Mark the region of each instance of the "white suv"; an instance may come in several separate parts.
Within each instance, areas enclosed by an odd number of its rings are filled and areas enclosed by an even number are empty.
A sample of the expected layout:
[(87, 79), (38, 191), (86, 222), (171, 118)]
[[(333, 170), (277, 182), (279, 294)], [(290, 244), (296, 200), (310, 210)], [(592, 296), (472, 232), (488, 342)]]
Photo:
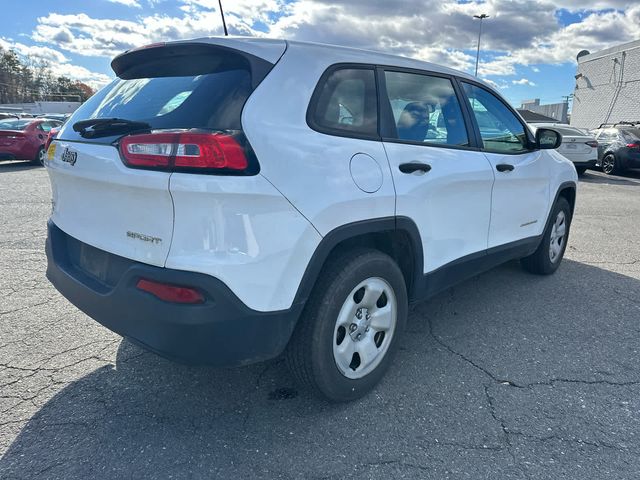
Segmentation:
[(383, 377), (406, 321), (408, 303), (424, 299), (458, 282), (506, 261), (520, 258), (526, 270), (546, 275), (556, 270), (564, 254), (574, 205), (577, 176), (573, 165), (554, 150), (561, 140), (558, 133), (540, 128), (534, 137), (513, 108), (489, 86), (464, 73), (407, 58), (333, 46), (262, 39), (212, 38), (147, 46), (124, 53), (111, 62), (117, 78), (78, 109), (61, 130), (46, 154), (54, 201), (47, 244), (49, 279), (66, 298), (103, 325), (162, 355), (181, 361), (219, 365), (248, 364), (284, 354), (296, 377), (318, 393), (337, 401), (355, 399), (369, 390)]

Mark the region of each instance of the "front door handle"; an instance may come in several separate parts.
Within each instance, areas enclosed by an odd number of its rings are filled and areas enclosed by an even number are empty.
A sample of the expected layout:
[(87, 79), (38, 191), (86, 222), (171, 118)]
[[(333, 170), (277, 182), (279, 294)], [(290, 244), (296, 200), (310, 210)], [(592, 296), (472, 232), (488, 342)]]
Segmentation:
[(399, 165), (399, 170), (403, 173), (409, 174), (417, 171), (421, 171), (425, 173), (431, 171), (431, 165), (420, 162), (410, 162), (408, 163), (404, 163)]
[(502, 172), (509, 172), (514, 170), (514, 166), (510, 164), (497, 164), (496, 167), (497, 171)]

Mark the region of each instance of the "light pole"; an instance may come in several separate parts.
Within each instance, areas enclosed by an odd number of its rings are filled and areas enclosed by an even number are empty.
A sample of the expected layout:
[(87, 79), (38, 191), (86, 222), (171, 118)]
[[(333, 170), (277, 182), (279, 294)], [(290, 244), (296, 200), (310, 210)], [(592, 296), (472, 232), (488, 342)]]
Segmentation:
[(218, 0), (219, 4), (220, 11), (222, 19), (223, 28), (224, 30), (225, 36), (228, 36), (228, 33), (226, 24), (223, 10), (221, 0)]
[(479, 15), (475, 15), (472, 17), (479, 19), (480, 21), (479, 33), (478, 37), (477, 50), (476, 60), (475, 71), (475, 75), (477, 78), (479, 58), (480, 46), (480, 45), (482, 30), (482, 20), (486, 18), (489, 18), (489, 15), (487, 15), (483, 13), (483, 14)]

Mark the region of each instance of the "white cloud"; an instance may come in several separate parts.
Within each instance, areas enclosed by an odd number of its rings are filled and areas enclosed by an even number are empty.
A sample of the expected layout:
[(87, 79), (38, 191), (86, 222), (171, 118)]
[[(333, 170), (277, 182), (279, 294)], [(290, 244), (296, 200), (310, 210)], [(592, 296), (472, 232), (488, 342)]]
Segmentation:
[(511, 83), (515, 85), (519, 85), (536, 86), (536, 84), (528, 79), (526, 78), (522, 78), (518, 80), (512, 80), (512, 82)]
[(138, 1), (139, 0), (106, 0), (112, 3), (122, 4), (123, 5), (131, 7), (140, 8), (142, 7)]
[[(473, 19), (473, 14), (486, 13), (491, 16), (483, 22), (482, 55), (479, 70), (481, 77), (517, 76), (521, 66), (574, 62), (578, 51), (586, 49), (593, 51), (640, 37), (640, 5), (632, 1), (568, 0), (478, 0), (462, 3), (452, 0), (403, 0), (401, 9), (397, 3), (367, 0), (298, 0), (288, 3), (284, 0), (236, 0), (223, 3), (230, 34), (267, 36), (332, 43), (386, 51), (444, 64), (462, 70), (473, 71), (479, 22)], [(85, 14), (65, 15), (54, 13), (40, 18), (31, 38), (62, 50), (88, 56), (112, 57), (130, 48), (156, 42), (223, 34), (217, 0), (179, 0), (180, 13), (173, 15), (151, 14), (146, 11), (125, 20), (93, 18)], [(564, 27), (559, 22), (555, 12), (562, 7), (580, 13), (580, 20)], [(606, 4), (621, 10), (594, 11)], [(141, 0), (115, 0), (120, 3), (139, 4)]]

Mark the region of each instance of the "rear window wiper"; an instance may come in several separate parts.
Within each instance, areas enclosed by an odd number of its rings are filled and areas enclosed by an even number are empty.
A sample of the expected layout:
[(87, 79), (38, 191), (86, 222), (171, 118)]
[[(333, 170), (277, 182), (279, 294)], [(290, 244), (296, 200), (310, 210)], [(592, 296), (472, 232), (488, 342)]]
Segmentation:
[(95, 118), (91, 119), (81, 120), (73, 124), (73, 130), (77, 132), (82, 136), (86, 138), (91, 138), (118, 134), (141, 130), (151, 130), (151, 125), (145, 122), (128, 120), (119, 118)]

